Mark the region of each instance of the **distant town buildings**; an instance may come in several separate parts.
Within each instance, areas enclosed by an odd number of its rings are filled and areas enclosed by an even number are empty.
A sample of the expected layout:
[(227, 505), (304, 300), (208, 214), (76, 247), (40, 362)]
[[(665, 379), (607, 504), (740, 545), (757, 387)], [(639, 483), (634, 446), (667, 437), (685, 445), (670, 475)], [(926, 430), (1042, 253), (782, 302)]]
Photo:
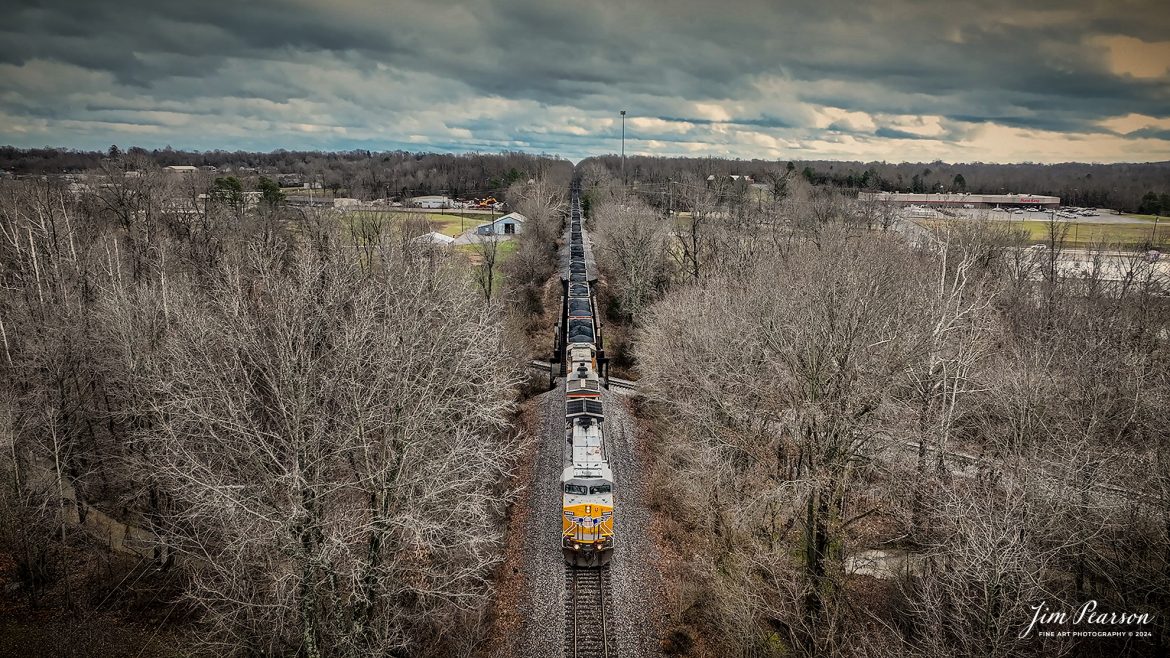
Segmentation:
[(171, 165), (164, 167), (165, 171), (172, 173), (188, 174), (197, 172), (199, 167), (188, 165)]

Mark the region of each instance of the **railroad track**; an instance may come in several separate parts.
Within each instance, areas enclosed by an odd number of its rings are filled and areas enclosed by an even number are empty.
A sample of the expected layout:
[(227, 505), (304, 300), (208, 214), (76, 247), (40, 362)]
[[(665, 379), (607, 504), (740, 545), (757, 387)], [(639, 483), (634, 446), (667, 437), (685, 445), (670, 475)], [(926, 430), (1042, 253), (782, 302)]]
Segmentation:
[(609, 616), (612, 596), (608, 566), (599, 568), (577, 568), (566, 565), (566, 641), (565, 654), (567, 658), (610, 658), (616, 655), (612, 640), (612, 626)]

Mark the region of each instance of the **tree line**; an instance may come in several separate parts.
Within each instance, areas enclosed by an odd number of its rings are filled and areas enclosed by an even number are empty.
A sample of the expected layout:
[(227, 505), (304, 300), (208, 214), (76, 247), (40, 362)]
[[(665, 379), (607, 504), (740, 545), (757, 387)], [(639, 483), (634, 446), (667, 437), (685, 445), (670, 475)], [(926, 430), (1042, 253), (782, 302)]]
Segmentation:
[[(627, 184), (657, 186), (689, 176), (726, 178), (732, 175), (750, 176), (758, 183), (768, 183), (786, 175), (797, 174), (813, 185), (831, 185), (843, 189), (912, 192), (964, 192), (988, 194), (1016, 193), (1059, 196), (1066, 205), (1109, 208), (1136, 213), (1147, 193), (1158, 196), (1170, 194), (1170, 162), (1103, 164), (1081, 163), (1041, 164), (945, 163), (902, 163), (835, 161), (772, 161), (755, 159), (699, 158), (627, 156), (625, 166)], [(581, 164), (595, 163), (615, 174), (621, 170), (620, 156), (607, 155), (584, 159)]]
[(222, 151), (187, 151), (168, 148), (148, 150), (140, 147), (130, 147), (124, 151), (115, 145), (104, 151), (86, 151), (57, 148), (23, 149), (10, 146), (0, 147), (0, 169), (18, 175), (77, 173), (99, 169), (104, 162), (125, 158), (145, 166), (181, 165), (255, 169), (271, 177), (278, 173), (290, 175), (298, 183), (313, 183), (363, 199), (442, 194), (453, 196), (474, 196), (501, 195), (513, 183), (559, 175), (567, 178), (573, 164), (560, 158), (516, 152), (489, 154), (470, 153), (454, 154), (356, 150), (335, 152), (278, 150), (270, 152)]

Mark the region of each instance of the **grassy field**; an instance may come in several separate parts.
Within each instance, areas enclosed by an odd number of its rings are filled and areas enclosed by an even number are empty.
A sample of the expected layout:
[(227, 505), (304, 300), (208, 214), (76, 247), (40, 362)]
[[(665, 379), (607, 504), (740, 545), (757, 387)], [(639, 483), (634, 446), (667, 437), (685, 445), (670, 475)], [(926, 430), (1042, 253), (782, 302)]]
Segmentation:
[[(504, 261), (515, 252), (518, 247), (516, 240), (509, 240), (500, 243), (498, 248), (497, 257), (497, 266)], [(455, 250), (467, 254), (473, 263), (479, 263), (479, 258), (480, 248), (474, 244), (458, 245)]]
[[(423, 213), (409, 213), (392, 210), (355, 210), (341, 213), (341, 220), (347, 230), (360, 229), (364, 223), (382, 222), (382, 231), (388, 230), (392, 224), (413, 218), (417, 219), (423, 217)], [(452, 237), (456, 237), (484, 222), (485, 217), (470, 215), (464, 217), (443, 213), (426, 213), (425, 217), (432, 230)], [(493, 294), (500, 288), (504, 275), (499, 268), (518, 249), (518, 242), (513, 239), (500, 242), (498, 249), (493, 287)], [(477, 265), (481, 260), (479, 247), (473, 243), (454, 246), (455, 251), (464, 256), (471, 265)]]
[(472, 229), (485, 221), (482, 216), (471, 215), (464, 217), (457, 215), (434, 213), (428, 213), (427, 216), (435, 231), (439, 232), (452, 237), (456, 237), (467, 231)]
[[(513, 239), (499, 243), (493, 280), (492, 291), (493, 296), (498, 293), (506, 276), (500, 267), (518, 249), (518, 242)], [(465, 255), (473, 266), (479, 264), (481, 260), (479, 246), (472, 244), (455, 246), (455, 250)]]
[(1146, 214), (1134, 214), (1124, 213), (1119, 215), (1119, 217), (1139, 222), (1157, 223), (1160, 225), (1164, 223), (1170, 223), (1170, 217), (1162, 217)]
[[(1104, 244), (1135, 248), (1142, 248), (1148, 243), (1159, 249), (1170, 248), (1170, 221), (1166, 227), (1159, 224), (1154, 236), (1154, 222), (1135, 221), (1133, 222), (1108, 224), (1073, 222), (1058, 222), (1068, 225), (1068, 232), (1065, 238), (1065, 246), (1075, 248), (1083, 248)], [(1049, 222), (1042, 220), (1021, 220), (1007, 222), (1014, 230), (1027, 232), (1026, 241), (1037, 244), (1048, 242)], [(924, 227), (937, 226), (941, 222), (932, 220), (917, 220), (916, 223)]]
[[(457, 237), (464, 232), (472, 229), (485, 221), (479, 216), (469, 216), (462, 218), (457, 215), (438, 213), (426, 213), (425, 217), (431, 226), (431, 230), (453, 237)], [(343, 213), (343, 220), (347, 226), (352, 226), (358, 222), (373, 221), (380, 221), (388, 223), (402, 221), (407, 218), (420, 217), (421, 213), (408, 213), (391, 210), (356, 210)]]
[[(1110, 224), (1070, 222), (1066, 240), (1067, 245), (1075, 247), (1085, 247), (1097, 244), (1143, 245), (1148, 242), (1162, 249), (1170, 245), (1170, 226), (1164, 227), (1159, 226), (1155, 237), (1152, 223), (1141, 222)], [(1027, 231), (1029, 242), (1039, 243), (1048, 241), (1048, 222), (1042, 221), (1011, 222), (1012, 226)]]

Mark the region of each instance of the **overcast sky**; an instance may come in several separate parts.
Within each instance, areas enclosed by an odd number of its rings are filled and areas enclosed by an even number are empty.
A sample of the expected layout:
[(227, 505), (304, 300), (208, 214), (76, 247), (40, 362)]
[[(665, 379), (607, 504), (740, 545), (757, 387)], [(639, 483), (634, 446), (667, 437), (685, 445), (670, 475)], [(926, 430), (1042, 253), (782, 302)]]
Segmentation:
[(620, 109), (627, 109), (627, 153), (804, 159), (1019, 162), (1170, 160), (1170, 5), (1165, 0), (925, 1), (557, 0), (339, 0), (329, 1), (6, 0), (0, 37), (0, 144), (105, 148), (111, 144), (202, 149), (336, 149), (547, 152), (572, 159), (619, 151)]

